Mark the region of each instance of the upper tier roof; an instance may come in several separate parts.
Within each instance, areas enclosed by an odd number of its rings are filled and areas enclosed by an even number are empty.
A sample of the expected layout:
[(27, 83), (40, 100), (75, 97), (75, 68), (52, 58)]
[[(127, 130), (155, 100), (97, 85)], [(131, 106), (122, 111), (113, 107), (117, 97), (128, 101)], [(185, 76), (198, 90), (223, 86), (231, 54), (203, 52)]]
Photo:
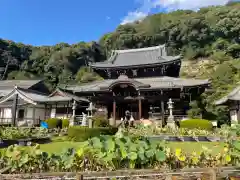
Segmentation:
[(100, 69), (109, 68), (121, 68), (134, 67), (145, 66), (161, 64), (168, 63), (172, 61), (176, 61), (181, 59), (181, 56), (168, 56), (166, 50), (165, 45), (161, 45), (159, 46), (144, 48), (135, 49), (123, 50), (113, 50), (111, 56), (107, 61), (103, 62), (95, 63), (91, 65), (94, 68)]

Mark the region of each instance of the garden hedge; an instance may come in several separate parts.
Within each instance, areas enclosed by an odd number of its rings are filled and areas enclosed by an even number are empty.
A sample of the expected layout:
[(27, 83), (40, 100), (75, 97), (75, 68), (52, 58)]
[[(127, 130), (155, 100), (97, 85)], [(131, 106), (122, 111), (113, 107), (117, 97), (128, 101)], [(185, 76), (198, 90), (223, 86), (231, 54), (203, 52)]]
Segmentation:
[(103, 115), (97, 115), (99, 116), (95, 116), (92, 118), (93, 122), (93, 126), (96, 127), (109, 127), (110, 125), (109, 124), (109, 120)]
[(208, 130), (212, 130), (213, 128), (212, 122), (208, 120), (200, 119), (188, 119), (190, 120), (186, 120), (180, 121), (180, 128), (184, 128), (195, 129), (195, 128)]
[(99, 127), (91, 128), (79, 126), (73, 126), (68, 128), (68, 137), (70, 140), (79, 141), (84, 141), (90, 138), (102, 135), (114, 135), (118, 130), (118, 128), (112, 127)]
[(69, 127), (69, 122), (70, 124), (69, 119), (62, 119), (62, 127), (65, 128)]
[(62, 128), (65, 128), (69, 126), (69, 120), (67, 119), (54, 118), (50, 118), (44, 121), (48, 124), (48, 128), (52, 129), (53, 128), (57, 128), (57, 124), (58, 124), (60, 120), (62, 124)]

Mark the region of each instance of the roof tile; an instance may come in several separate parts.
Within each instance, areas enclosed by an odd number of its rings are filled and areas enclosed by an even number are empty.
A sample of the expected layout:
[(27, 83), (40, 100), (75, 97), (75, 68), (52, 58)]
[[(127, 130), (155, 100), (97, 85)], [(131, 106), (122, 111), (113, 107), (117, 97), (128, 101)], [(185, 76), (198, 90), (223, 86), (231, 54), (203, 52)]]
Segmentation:
[(112, 52), (112, 56), (108, 59), (108, 61), (97, 63), (91, 65), (92, 67), (101, 68), (121, 67), (132, 66), (149, 65), (154, 64), (158, 64), (165, 63), (176, 60), (180, 60), (181, 56), (167, 56), (165, 45), (161, 45), (161, 46), (150, 47), (146, 48), (133, 49), (125, 50), (115, 50)]

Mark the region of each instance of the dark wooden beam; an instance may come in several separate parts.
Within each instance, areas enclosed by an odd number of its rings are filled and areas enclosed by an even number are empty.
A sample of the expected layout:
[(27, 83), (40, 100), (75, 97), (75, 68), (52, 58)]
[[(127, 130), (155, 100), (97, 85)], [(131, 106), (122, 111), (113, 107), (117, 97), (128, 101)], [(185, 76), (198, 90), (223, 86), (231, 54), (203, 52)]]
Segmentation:
[(143, 100), (139, 99), (138, 101), (139, 111), (139, 121), (142, 117), (142, 102), (141, 101)]
[(13, 126), (16, 126), (17, 125), (16, 118), (17, 110), (18, 98), (18, 94), (16, 94), (13, 101), (12, 110), (12, 122)]

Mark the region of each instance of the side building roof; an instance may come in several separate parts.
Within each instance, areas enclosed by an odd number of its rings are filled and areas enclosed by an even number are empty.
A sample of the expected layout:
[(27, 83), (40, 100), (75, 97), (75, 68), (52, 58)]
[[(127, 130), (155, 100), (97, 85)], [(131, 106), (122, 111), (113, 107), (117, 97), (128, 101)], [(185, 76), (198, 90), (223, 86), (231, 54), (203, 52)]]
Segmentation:
[(111, 79), (93, 82), (92, 83), (88, 83), (81, 85), (62, 86), (63, 89), (69, 90), (75, 92), (89, 92), (108, 91), (114, 84), (118, 84), (125, 83), (132, 84), (137, 89), (147, 90), (147, 89), (151, 90), (152, 89), (164, 89), (181, 88), (188, 87), (201, 86), (210, 84), (211, 83), (207, 80), (187, 79), (180, 78), (166, 77), (162, 77), (142, 78), (138, 78), (130, 79), (123, 75), (122, 75), (117, 79)]
[(225, 104), (226, 103), (230, 100), (231, 101), (240, 101), (240, 86), (237, 87), (227, 95), (223, 97), (214, 103), (217, 105)]
[(59, 102), (63, 102), (68, 101), (75, 100), (79, 102), (89, 102), (88, 100), (84, 98), (76, 97), (75, 95), (68, 93), (64, 94), (66, 93), (57, 89), (54, 93), (58, 92), (58, 94), (54, 95), (53, 94), (49, 95), (44, 94), (37, 91), (22, 88), (15, 86), (13, 90), (5, 96), (0, 99), (0, 104), (7, 102), (8, 100), (12, 100), (16, 94), (18, 94), (19, 98), (24, 101), (31, 104), (35, 105), (43, 103)]
[(41, 80), (4, 80), (0, 81), (0, 89), (11, 89), (15, 86), (17, 86), (21, 88), (25, 88), (27, 89), (43, 81)]
[(41, 80), (4, 80), (0, 81), (0, 97), (4, 96), (11, 92), (14, 87), (16, 86), (20, 88), (28, 89), (41, 82), (43, 81)]
[(161, 64), (169, 63), (175, 61), (179, 61), (181, 60), (181, 56), (168, 56), (166, 50), (165, 45), (159, 45), (159, 46), (144, 48), (135, 49), (123, 50), (113, 50), (111, 55), (109, 59), (107, 60), (108, 61), (91, 64), (92, 69), (93, 68), (99, 69), (114, 68), (128, 68), (143, 66), (151, 66)]

